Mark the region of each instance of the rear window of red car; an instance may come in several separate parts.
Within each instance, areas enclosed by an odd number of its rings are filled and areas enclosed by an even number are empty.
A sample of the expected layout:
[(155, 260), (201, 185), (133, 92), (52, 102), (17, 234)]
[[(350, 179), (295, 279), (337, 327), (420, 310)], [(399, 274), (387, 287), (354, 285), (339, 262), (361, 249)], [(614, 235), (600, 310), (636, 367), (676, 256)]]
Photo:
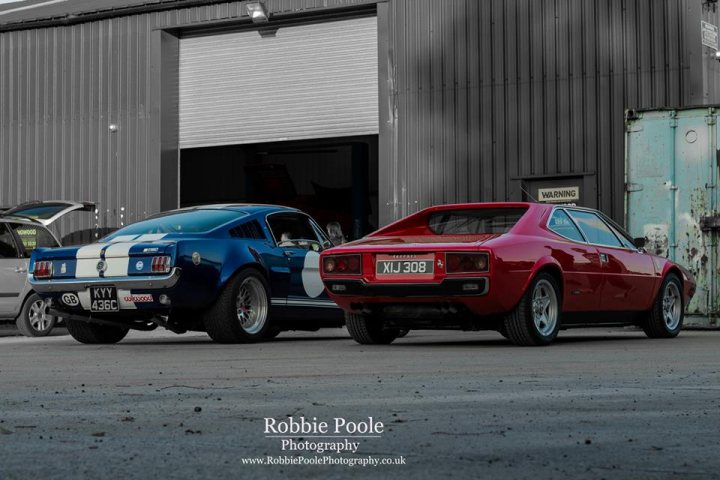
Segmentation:
[(430, 215), (428, 222), (429, 229), (434, 233), (440, 235), (447, 235), (502, 234), (508, 232), (526, 212), (528, 208), (479, 208), (476, 209), (450, 210), (435, 212)]

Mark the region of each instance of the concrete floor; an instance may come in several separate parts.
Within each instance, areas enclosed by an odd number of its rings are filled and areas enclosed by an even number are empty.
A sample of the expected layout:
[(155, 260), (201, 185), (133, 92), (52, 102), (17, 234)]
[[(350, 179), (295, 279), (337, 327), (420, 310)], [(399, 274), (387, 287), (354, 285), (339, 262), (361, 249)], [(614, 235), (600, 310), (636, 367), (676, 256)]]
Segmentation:
[[(343, 330), (281, 334), (274, 342), (252, 345), (216, 345), (203, 334), (134, 333), (114, 346), (82, 346), (66, 335), (34, 340), (0, 333), (0, 478), (258, 478), (354, 477), (477, 478), (608, 478), (718, 478), (720, 467), (720, 332), (684, 332), (675, 340), (649, 340), (639, 331), (601, 329), (562, 332), (556, 344), (545, 348), (515, 348), (495, 333), (415, 332), (389, 346), (368, 347), (355, 344)], [(300, 453), (305, 459), (328, 457), (333, 459), (404, 458), (406, 465), (355, 466), (245, 465), (242, 459), (299, 454), (282, 450), (279, 438), (266, 438), (264, 417), (283, 419), (289, 416), (332, 422), (338, 416), (355, 422), (371, 416), (385, 424), (381, 438), (352, 439), (360, 443), (357, 454)]]

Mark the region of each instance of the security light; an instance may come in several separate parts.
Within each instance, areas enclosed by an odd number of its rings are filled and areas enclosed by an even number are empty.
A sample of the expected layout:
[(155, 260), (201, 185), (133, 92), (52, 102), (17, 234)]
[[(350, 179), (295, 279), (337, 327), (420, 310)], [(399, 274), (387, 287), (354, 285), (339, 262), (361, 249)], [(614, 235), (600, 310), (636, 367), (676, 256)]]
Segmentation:
[(269, 16), (266, 8), (263, 2), (248, 2), (246, 6), (247, 11), (253, 23), (265, 23), (269, 21)]

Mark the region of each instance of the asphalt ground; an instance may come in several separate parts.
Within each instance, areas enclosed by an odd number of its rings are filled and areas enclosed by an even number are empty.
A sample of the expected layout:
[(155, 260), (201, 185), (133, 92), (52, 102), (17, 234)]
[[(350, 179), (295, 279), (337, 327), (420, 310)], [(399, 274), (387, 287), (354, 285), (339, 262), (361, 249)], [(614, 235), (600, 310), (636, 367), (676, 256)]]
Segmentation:
[[(262, 478), (359, 477), (584, 479), (719, 478), (720, 466), (720, 331), (686, 331), (674, 340), (649, 340), (639, 331), (603, 329), (564, 331), (552, 347), (516, 348), (494, 332), (413, 332), (389, 346), (368, 347), (355, 344), (343, 329), (306, 333), (282, 333), (275, 341), (251, 345), (217, 345), (203, 334), (131, 333), (122, 343), (110, 346), (82, 346), (61, 331), (45, 339), (17, 338), (10, 329), (0, 333), (0, 478)], [(287, 417), (328, 422), (332, 431), (335, 417), (360, 425), (369, 417), (383, 424), (382, 433), (371, 438), (316, 438), (303, 434), (292, 440), (298, 443), (358, 443), (357, 452), (282, 451), (282, 438), (267, 438), (265, 418), (287, 422)], [(250, 465), (248, 459), (268, 458), (329, 464)], [(348, 463), (382, 461), (405, 463), (371, 466)]]

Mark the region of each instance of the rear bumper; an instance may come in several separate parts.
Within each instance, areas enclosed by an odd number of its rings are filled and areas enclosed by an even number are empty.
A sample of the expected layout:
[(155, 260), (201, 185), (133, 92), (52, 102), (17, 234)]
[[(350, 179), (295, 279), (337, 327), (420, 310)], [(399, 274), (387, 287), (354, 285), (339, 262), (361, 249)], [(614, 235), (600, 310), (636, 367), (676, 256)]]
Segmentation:
[(462, 296), (476, 296), (488, 294), (489, 288), (489, 280), (485, 277), (474, 277), (472, 278), (446, 278), (440, 283), (434, 284), (420, 283), (416, 284), (400, 283), (396, 284), (386, 283), (367, 283), (363, 280), (333, 279), (326, 279), (324, 283), (330, 293), (337, 296), (364, 297), (393, 297), (397, 298), (420, 297), (432, 298)]
[(86, 290), (90, 287), (100, 285), (113, 285), (119, 288), (131, 290), (144, 290), (165, 289), (174, 287), (181, 275), (181, 268), (175, 267), (168, 275), (160, 276), (122, 277), (117, 278), (113, 277), (104, 277), (81, 279), (74, 278), (68, 279), (36, 280), (29, 274), (29, 282), (34, 290), (39, 293), (77, 292)]

